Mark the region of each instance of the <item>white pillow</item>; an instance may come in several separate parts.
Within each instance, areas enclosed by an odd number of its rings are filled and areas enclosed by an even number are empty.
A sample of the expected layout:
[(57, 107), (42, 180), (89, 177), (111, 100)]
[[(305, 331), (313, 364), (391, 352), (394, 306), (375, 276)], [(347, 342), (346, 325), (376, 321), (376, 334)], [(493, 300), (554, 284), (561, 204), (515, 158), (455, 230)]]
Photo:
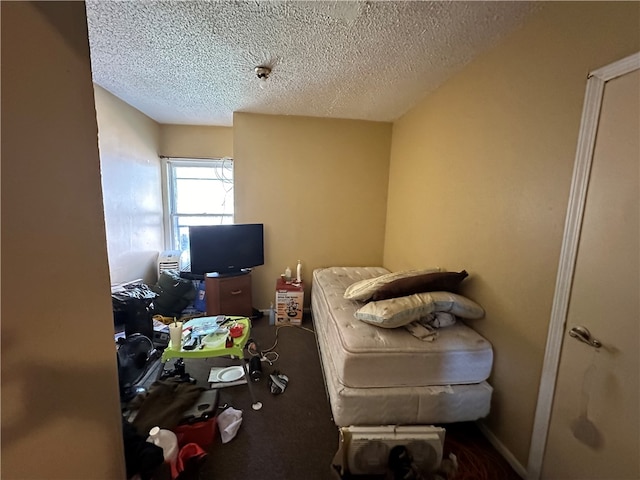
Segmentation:
[(393, 272), (369, 279), (364, 279), (354, 283), (345, 289), (344, 299), (363, 301), (369, 300), (378, 288), (395, 280), (430, 273), (439, 272), (440, 268), (429, 268), (431, 269), (417, 270), (408, 270), (396, 272)]
[(448, 312), (458, 317), (469, 319), (475, 319), (484, 317), (484, 311), (481, 306), (469, 299), (460, 295), (448, 292), (426, 292), (407, 296), (367, 303), (355, 312), (356, 318), (370, 324), (385, 328), (394, 328), (406, 325), (427, 316), (433, 312)]

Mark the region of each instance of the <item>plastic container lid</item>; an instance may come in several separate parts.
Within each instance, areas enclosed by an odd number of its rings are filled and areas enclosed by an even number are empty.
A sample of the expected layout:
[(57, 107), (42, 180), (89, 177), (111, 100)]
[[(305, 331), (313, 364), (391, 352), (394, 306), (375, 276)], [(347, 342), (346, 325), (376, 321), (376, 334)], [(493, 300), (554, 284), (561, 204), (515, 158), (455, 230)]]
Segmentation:
[(206, 336), (202, 338), (202, 344), (208, 347), (212, 348), (216, 348), (223, 347), (227, 338), (229, 331), (227, 328), (225, 328), (219, 332), (213, 333)]

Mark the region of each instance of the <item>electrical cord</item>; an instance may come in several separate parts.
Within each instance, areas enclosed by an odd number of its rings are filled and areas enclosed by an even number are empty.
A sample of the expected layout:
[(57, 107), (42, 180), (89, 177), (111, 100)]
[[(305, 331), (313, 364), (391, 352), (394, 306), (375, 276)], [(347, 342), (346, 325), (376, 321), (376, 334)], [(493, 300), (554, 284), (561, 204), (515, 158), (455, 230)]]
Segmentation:
[(256, 342), (252, 340), (247, 344), (247, 351), (251, 357), (259, 357), (261, 362), (265, 362), (272, 366), (274, 362), (278, 361), (279, 355), (276, 351), (268, 351), (264, 352), (259, 350)]
[(272, 366), (279, 358), (279, 354), (274, 350), (278, 344), (278, 337), (280, 329), (289, 327), (296, 328), (315, 334), (314, 330), (305, 327), (294, 325), (280, 325), (276, 327), (274, 344), (270, 347), (266, 349), (260, 350), (255, 340), (251, 339), (247, 342), (247, 350), (250, 356), (254, 357), (258, 356), (262, 362), (266, 362)]

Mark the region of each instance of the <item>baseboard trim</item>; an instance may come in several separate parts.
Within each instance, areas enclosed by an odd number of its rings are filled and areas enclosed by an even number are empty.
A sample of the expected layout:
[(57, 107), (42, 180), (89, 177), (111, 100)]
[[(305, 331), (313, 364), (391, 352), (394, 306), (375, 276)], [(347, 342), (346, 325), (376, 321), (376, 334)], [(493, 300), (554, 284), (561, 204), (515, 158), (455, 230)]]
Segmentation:
[[(303, 310), (303, 314), (304, 316), (308, 316), (311, 315), (311, 308), (307, 307), (304, 307)], [(263, 315), (264, 316), (268, 318), (270, 313), (270, 309), (259, 309), (259, 310)]]
[[(309, 307), (304, 307), (303, 310), (303, 314), (311, 314), (311, 308)], [(264, 315), (268, 316), (270, 311), (271, 310), (267, 308), (266, 309), (262, 309), (258, 310), (261, 311)]]
[(483, 422), (477, 420), (476, 424), (485, 437), (492, 445), (504, 458), (521, 478), (525, 479), (527, 476), (527, 472), (525, 468), (515, 457), (510, 451), (493, 433)]

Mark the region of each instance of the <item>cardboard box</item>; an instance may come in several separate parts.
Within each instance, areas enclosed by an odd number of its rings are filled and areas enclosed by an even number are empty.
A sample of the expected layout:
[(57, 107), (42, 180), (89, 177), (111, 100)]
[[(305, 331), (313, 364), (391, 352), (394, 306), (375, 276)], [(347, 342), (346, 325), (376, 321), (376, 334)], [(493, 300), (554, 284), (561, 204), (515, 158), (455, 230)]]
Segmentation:
[(302, 282), (285, 282), (282, 278), (278, 278), (276, 285), (276, 300), (275, 304), (276, 316), (276, 324), (286, 324), (301, 325), (303, 313), (304, 289)]

